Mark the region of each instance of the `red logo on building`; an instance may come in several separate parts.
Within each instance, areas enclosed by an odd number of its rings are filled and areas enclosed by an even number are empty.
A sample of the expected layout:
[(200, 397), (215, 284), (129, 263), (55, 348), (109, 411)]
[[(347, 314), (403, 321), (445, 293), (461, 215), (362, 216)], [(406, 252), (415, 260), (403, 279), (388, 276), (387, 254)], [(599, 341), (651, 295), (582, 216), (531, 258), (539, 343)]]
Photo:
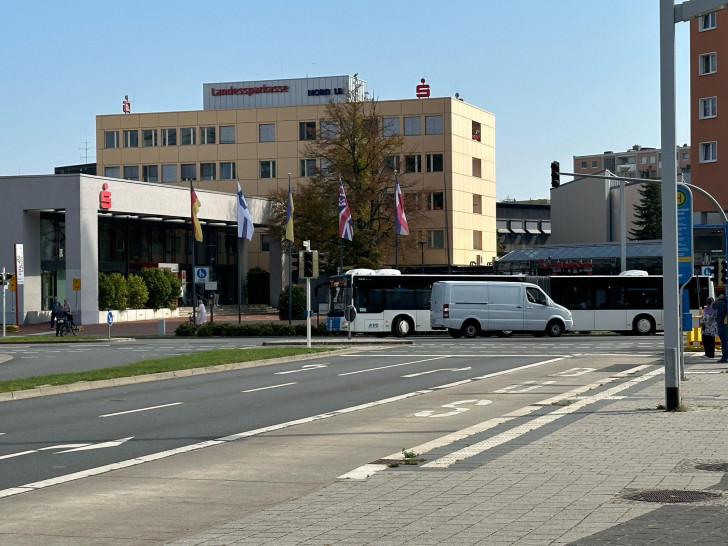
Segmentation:
[(101, 209), (105, 209), (107, 210), (111, 208), (111, 193), (108, 189), (108, 183), (103, 183), (102, 190), (99, 195), (99, 205)]
[(124, 114), (129, 114), (131, 111), (131, 104), (129, 100), (128, 99), (128, 95), (125, 95), (125, 97), (122, 103), (122, 109)]
[(421, 84), (416, 86), (416, 96), (419, 98), (430, 98), (430, 88), (429, 84), (426, 84), (424, 78), (421, 79)]

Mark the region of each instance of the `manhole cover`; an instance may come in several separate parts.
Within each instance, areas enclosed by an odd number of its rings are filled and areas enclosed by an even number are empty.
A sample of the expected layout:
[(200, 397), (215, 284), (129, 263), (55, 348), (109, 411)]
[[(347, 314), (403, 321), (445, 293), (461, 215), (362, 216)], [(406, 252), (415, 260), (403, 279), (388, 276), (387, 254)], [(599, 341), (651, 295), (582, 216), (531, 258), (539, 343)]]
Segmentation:
[(719, 472), (728, 472), (728, 463), (714, 463), (710, 464), (699, 464), (694, 467), (699, 470)]
[(624, 495), (624, 499), (647, 502), (670, 503), (677, 503), (700, 502), (714, 500), (722, 496), (719, 494), (702, 491), (678, 490), (650, 490)]

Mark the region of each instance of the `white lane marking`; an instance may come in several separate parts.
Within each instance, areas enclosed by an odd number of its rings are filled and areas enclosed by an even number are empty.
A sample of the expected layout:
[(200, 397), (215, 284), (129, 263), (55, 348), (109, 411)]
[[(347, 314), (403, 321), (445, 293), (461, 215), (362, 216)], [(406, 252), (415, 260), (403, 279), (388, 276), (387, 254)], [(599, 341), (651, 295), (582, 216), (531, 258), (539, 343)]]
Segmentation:
[(453, 408), (453, 411), (441, 413), (437, 413), (433, 410), (426, 410), (413, 414), (417, 417), (445, 417), (450, 416), (467, 411), (471, 408), (460, 407), (464, 404), (473, 404), (476, 406), (481, 406), (490, 404), (491, 400), (483, 400), (471, 399), (469, 400), (464, 400), (442, 405), (443, 408)]
[(7, 455), (1, 456), (0, 455), (0, 459), (7, 459), (29, 454), (36, 453), (40, 451), (53, 450), (58, 449), (62, 449), (75, 448), (87, 446), (89, 444), (61, 444), (59, 445), (50, 446), (34, 450), (30, 450)]
[(459, 450), (440, 458), (422, 465), (423, 468), (447, 468), (459, 461), (472, 457), (519, 437), (527, 433), (542, 427), (598, 401), (614, 399), (615, 395), (620, 392), (632, 387), (657, 375), (663, 373), (664, 369), (657, 369), (613, 387), (595, 395), (581, 397), (571, 404), (557, 409), (546, 415), (534, 418), (530, 421), (483, 441)]
[[(424, 362), (441, 359), (448, 358), (448, 356), (438, 356), (436, 357), (419, 360), (402, 363), (393, 365), (384, 366), (368, 369), (361, 370), (339, 374), (337, 376), (345, 376), (381, 370), (419, 363)], [(398, 356), (403, 356), (401, 355), (395, 355)]]
[(288, 386), (297, 384), (297, 382), (292, 382), (288, 383), (270, 386), (258, 388), (240, 391), (243, 393), (246, 393), (259, 391), (276, 388)]
[(121, 415), (134, 413), (146, 411), (163, 408), (180, 405), (184, 403), (179, 402), (177, 403), (173, 403), (155, 406), (142, 408), (131, 410), (113, 413), (100, 415), (101, 418)]
[(281, 375), (301, 372), (302, 371), (308, 371), (321, 368), (325, 368), (329, 365), (325, 364), (311, 364), (302, 366), (302, 368), (294, 370), (277, 372), (274, 372), (275, 375)]
[(426, 371), (400, 376), (406, 378), (410, 378), (429, 374), (438, 372), (451, 371), (464, 371), (471, 370), (471, 367), (466, 367), (462, 368), (446, 368)]
[(76, 448), (69, 449), (55, 453), (57, 454), (98, 449), (102, 449), (112, 447), (116, 447), (124, 443), (133, 438), (133, 437), (129, 437), (117, 440), (104, 442), (96, 444), (92, 444)]
[(551, 376), (568, 377), (572, 377), (582, 375), (596, 370), (593, 368), (574, 368), (560, 372), (555, 373), (549, 375)]
[(523, 393), (531, 391), (547, 385), (555, 383), (555, 381), (546, 381), (541, 383), (537, 383), (534, 381), (525, 381), (525, 382), (518, 384), (513, 385), (494, 391), (496, 393)]
[(25, 451), (7, 455), (0, 456), (0, 460), (5, 459), (7, 459), (15, 457), (33, 453), (37, 452), (37, 450), (31, 450), (29, 451)]
[[(551, 405), (572, 398), (590, 390), (651, 367), (647, 365), (640, 365), (605, 379), (572, 390), (529, 406), (521, 408), (503, 416), (490, 419), (485, 421), (408, 449), (417, 453), (426, 453), (446, 446), (515, 419), (532, 413), (547, 405)], [(365, 479), (376, 471), (386, 469), (385, 465), (365, 465), (339, 477), (339, 479)], [(382, 458), (389, 459), (402, 459), (402, 453), (398, 452)], [(496, 372), (491, 375), (500, 375), (504, 372)]]

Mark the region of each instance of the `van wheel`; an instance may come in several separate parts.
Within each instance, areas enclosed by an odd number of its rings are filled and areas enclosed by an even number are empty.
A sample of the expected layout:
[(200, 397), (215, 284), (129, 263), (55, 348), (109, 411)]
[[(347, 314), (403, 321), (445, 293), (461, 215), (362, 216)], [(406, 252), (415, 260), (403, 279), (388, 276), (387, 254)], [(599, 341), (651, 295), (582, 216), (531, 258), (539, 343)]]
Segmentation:
[(514, 332), (509, 330), (505, 330), (507, 331), (496, 331), (496, 336), (504, 338), (511, 337), (513, 336)]
[(397, 337), (403, 338), (408, 336), (413, 328), (408, 318), (404, 317), (397, 317), (394, 322), (393, 331)]
[(474, 338), (478, 336), (480, 332), (480, 325), (475, 321), (471, 320), (462, 325), (462, 334), (467, 338)]
[(459, 329), (449, 328), (448, 329), (448, 333), (451, 337), (456, 338), (458, 338), (462, 337), (462, 333)]
[(635, 335), (650, 335), (654, 334), (656, 329), (654, 320), (651, 316), (647, 315), (638, 315), (633, 322), (633, 330), (632, 330)]
[(562, 335), (564, 331), (564, 327), (562, 323), (557, 320), (553, 320), (547, 325), (546, 332), (550, 337), (558, 337)]

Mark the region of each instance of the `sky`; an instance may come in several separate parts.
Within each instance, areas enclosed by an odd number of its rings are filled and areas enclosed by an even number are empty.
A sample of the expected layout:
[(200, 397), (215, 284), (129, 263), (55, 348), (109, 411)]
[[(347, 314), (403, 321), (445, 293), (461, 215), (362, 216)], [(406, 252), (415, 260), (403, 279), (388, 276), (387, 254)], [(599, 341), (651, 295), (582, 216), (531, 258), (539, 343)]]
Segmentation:
[[(415, 87), (424, 76), (434, 97), (459, 95), (467, 102), (496, 115), (496, 200), (549, 198), (551, 161), (559, 161), (563, 172), (572, 172), (573, 156), (628, 150), (634, 145), (660, 148), (659, 0), (460, 0), (456, 5), (438, 0), (301, 1), (277, 0), (264, 2), (211, 0), (207, 2), (154, 0), (117, 2), (40, 0), (33, 2), (6, 2), (0, 20), (0, 121), (0, 175), (52, 174), (54, 167), (95, 161), (95, 115), (121, 112), (121, 100), (128, 94), (134, 112), (202, 110), (202, 83), (359, 74), (373, 98), (384, 100), (415, 98)], [(689, 144), (689, 23), (676, 24), (677, 144)]]

